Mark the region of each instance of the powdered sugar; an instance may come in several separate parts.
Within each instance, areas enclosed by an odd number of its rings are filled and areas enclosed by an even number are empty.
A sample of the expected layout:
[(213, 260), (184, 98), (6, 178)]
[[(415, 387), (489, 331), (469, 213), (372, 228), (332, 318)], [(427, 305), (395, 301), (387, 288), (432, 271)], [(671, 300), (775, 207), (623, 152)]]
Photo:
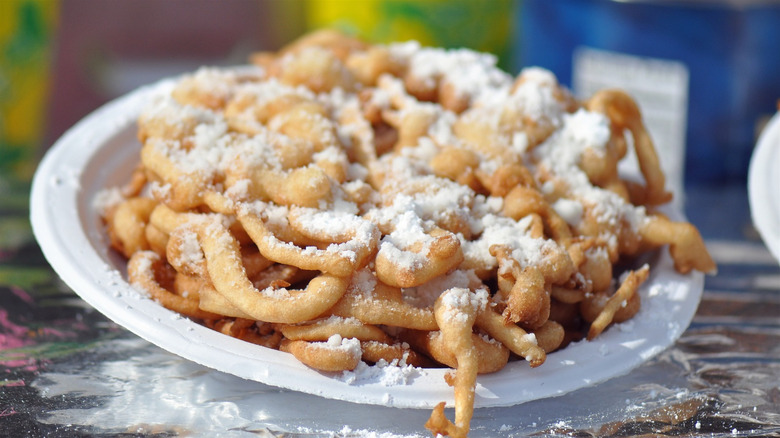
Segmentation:
[(582, 173), (578, 166), (583, 151), (588, 148), (600, 150), (604, 148), (610, 137), (608, 120), (604, 116), (581, 109), (573, 114), (566, 114), (562, 116), (562, 126), (560, 130), (555, 132), (548, 140), (535, 149), (535, 158), (552, 169), (562, 177), (567, 178), (567, 172), (575, 170), (577, 175)]
[(565, 205), (559, 205), (563, 217), (574, 226), (578, 224), (579, 208), (570, 202), (579, 202), (585, 210), (599, 222), (613, 229), (625, 223), (636, 230), (647, 217), (644, 207), (631, 205), (616, 193), (593, 185), (586, 174), (579, 166), (582, 155), (587, 149), (597, 154), (602, 153), (610, 137), (609, 123), (607, 117), (581, 109), (574, 113), (564, 115), (561, 129), (552, 134), (546, 141), (534, 149), (534, 158), (540, 167), (547, 168), (567, 184), (573, 199), (567, 199)]
[[(525, 68), (516, 79), (497, 69), (495, 56), (464, 50), (427, 49), (414, 42), (386, 46), (399, 70), (379, 75), (376, 83), (344, 84), (349, 63), (336, 63), (322, 74), (334, 74), (338, 85), (328, 90), (288, 85), (297, 81), (284, 76), (283, 69), (309, 56), (323, 57), (322, 48), (285, 53), (270, 70), (258, 69), (246, 78), (206, 68), (185, 79), (177, 90), (193, 96), (165, 96), (154, 102), (141, 118), (145, 151), (164, 158), (167, 163), (149, 171), (155, 199), (174, 202), (183, 187), (194, 190), (189, 208), (196, 212), (212, 208), (231, 218), (239, 217), (263, 255), (274, 261), (276, 253), (291, 254), (301, 269), (337, 272), (319, 262), (339, 263), (339, 275), (353, 275), (347, 293), (370, 301), (380, 280), (391, 283), (381, 270), (387, 260), (394, 271), (413, 272), (432, 265), (433, 258), (451, 263), (432, 277), (400, 291), (406, 304), (421, 308), (442, 307), (445, 321), (467, 323), (490, 304), (488, 288), (498, 266), (496, 247), (518, 267), (548, 266), (551, 258), (567, 254), (565, 246), (549, 237), (549, 208), (516, 219), (504, 213), (513, 207), (506, 193), (519, 186), (535, 189), (575, 235), (595, 222), (603, 234), (597, 236), (615, 248), (621, 227), (639, 228), (647, 216), (643, 208), (633, 206), (616, 193), (594, 185), (582, 167), (583, 157), (606, 157), (612, 134), (607, 116), (576, 107), (548, 70)], [(344, 374), (345, 381), (376, 380), (389, 386), (406, 383), (417, 372), (403, 362), (381, 363)], [(195, 266), (203, 263), (203, 254), (194, 233), (180, 235), (179, 263)], [(315, 348), (344, 352), (360, 358), (360, 341), (335, 335), (326, 342), (315, 343)], [(208, 231), (210, 237), (222, 239), (224, 246), (249, 243), (239, 229), (228, 232), (223, 221)], [(278, 299), (303, 296), (278, 285), (260, 292)], [(452, 149), (465, 154), (464, 162), (441, 163), (439, 159)], [(556, 285), (584, 280), (581, 273), (565, 273)], [(244, 220), (262, 220), (263, 232), (252, 231)], [(523, 341), (536, 344), (536, 337), (529, 333)], [(203, 103), (189, 98), (200, 94), (208, 99)], [(296, 178), (310, 170), (316, 177)]]
[(495, 96), (506, 92), (511, 85), (512, 77), (496, 67), (497, 59), (494, 55), (474, 52), (466, 49), (459, 49), (445, 50), (434, 48), (424, 48), (407, 43), (391, 45), (391, 51), (408, 59), (410, 76), (431, 86), (441, 81), (451, 85), (457, 97), (467, 98), (474, 105), (478, 105), (493, 101)]
[(553, 203), (552, 206), (556, 213), (562, 217), (570, 226), (575, 227), (579, 225), (582, 219), (584, 210), (583, 206), (580, 202), (573, 200), (564, 198), (560, 198)]
[(349, 286), (348, 287), (348, 293), (369, 298), (371, 297), (378, 281), (373, 272), (369, 269), (364, 268), (358, 271), (354, 274)]
[(104, 215), (112, 208), (116, 206), (125, 200), (119, 188), (113, 187), (104, 189), (98, 192), (92, 202), (92, 208), (100, 214)]
[(403, 289), (403, 295), (405, 300), (410, 303), (419, 307), (428, 307), (432, 306), (437, 298), (446, 290), (454, 288), (469, 289), (472, 285), (481, 283), (473, 271), (457, 270), (450, 273), (437, 277), (423, 285), (412, 288)]
[(359, 339), (353, 338), (345, 338), (338, 334), (333, 334), (324, 342), (313, 342), (309, 343), (310, 348), (317, 350), (326, 350), (343, 353), (354, 358), (358, 358), (361, 356), (362, 352)]
[(506, 101), (504, 108), (527, 117), (536, 122), (548, 123), (554, 126), (559, 126), (562, 118), (566, 113), (562, 103), (556, 99), (554, 92), (558, 82), (549, 71), (536, 67), (529, 67), (521, 71), (518, 80), (518, 85)]
[(353, 214), (339, 211), (322, 211), (310, 208), (300, 208), (293, 211), (295, 216), (296, 224), (305, 230), (308, 234), (321, 236), (323, 240), (343, 241), (355, 236), (360, 240), (366, 241), (372, 237), (376, 231), (373, 225), (368, 221)]
[(474, 316), (479, 310), (484, 310), (488, 300), (487, 290), (479, 289), (474, 292), (467, 288), (450, 288), (443, 292), (439, 298), (443, 309), (443, 317), (445, 321), (461, 324), (465, 323), (470, 320), (473, 321)]
[(351, 385), (377, 384), (387, 387), (408, 385), (412, 379), (423, 375), (424, 370), (407, 364), (402, 361), (395, 360), (388, 362), (383, 359), (373, 365), (369, 365), (363, 362), (358, 364), (357, 368), (351, 371), (345, 371), (338, 376), (339, 379)]
[(472, 241), (463, 241), (462, 245), (464, 252), (464, 256), (470, 265), (478, 266), (484, 268), (493, 268), (497, 266), (496, 258), (490, 254), (490, 248), (494, 245), (503, 245), (511, 251), (512, 257), (520, 263), (521, 267), (532, 265), (539, 265), (542, 261), (545, 248), (549, 248), (557, 245), (552, 241), (533, 237), (529, 234), (531, 222), (530, 216), (518, 221), (498, 215), (488, 214), (482, 218), (483, 229), (480, 237)]
[[(477, 149), (480, 158), (479, 171), (487, 175), (499, 169), (502, 158), (520, 159), (534, 170), (549, 171), (568, 185), (570, 197), (554, 199), (550, 206), (575, 230), (587, 214), (614, 229), (624, 222), (634, 226), (642, 222), (644, 210), (629, 205), (612, 192), (593, 186), (579, 166), (584, 152), (602, 153), (611, 136), (607, 117), (582, 109), (569, 114), (554, 75), (540, 68), (525, 68), (516, 80), (496, 68), (494, 57), (465, 50), (426, 49), (415, 43), (388, 45), (389, 54), (408, 68), (406, 78), (382, 74), (367, 101), (341, 87), (317, 94), (301, 86), (286, 86), (273, 77), (242, 82), (230, 77), (214, 89), (222, 96), (234, 96), (225, 114), (177, 103), (174, 99), (161, 99), (143, 118), (151, 122), (159, 118), (180, 130), (181, 145), (146, 140), (166, 155), (185, 174), (197, 173), (206, 180), (238, 175), (224, 192), (228, 198), (239, 201), (239, 207), (261, 217), (273, 234), (291, 227), (307, 236), (330, 244), (304, 247), (268, 235), (265, 245), (295, 250), (305, 257), (335, 256), (355, 262), (360, 248), (374, 243), (378, 255), (400, 269), (417, 270), (429, 261), (435, 231), (448, 230), (458, 238), (465, 262), (459, 272), (494, 269), (498, 263), (490, 248), (501, 244), (522, 267), (543, 264), (546, 254), (560, 249), (554, 241), (532, 236), (530, 216), (517, 220), (502, 216), (503, 198), (479, 194), (471, 187), (434, 174), (429, 164), (445, 145), (471, 148), (453, 131), (460, 118), (489, 118), (487, 126), (497, 130), (509, 114), (517, 117), (520, 123), (503, 146), (507, 155)], [(252, 198), (258, 186), (250, 168), (283, 170), (290, 158), (282, 154), (297, 147), (288, 125), (292, 120), (284, 113), (274, 115), (272, 107), (283, 100), (321, 105), (326, 112), (307, 112), (300, 122), (319, 133), (309, 159), (298, 164), (342, 169), (345, 181), (331, 180), (331, 196), (320, 201), (318, 208), (301, 208)], [(369, 153), (360, 164), (354, 160), (355, 138), (364, 149), (374, 139), (367, 119), (360, 112), (366, 103), (399, 119), (413, 115), (429, 121), (414, 145), (375, 158)], [(473, 110), (460, 116), (436, 103), (420, 101), (406, 89), (410, 80), (433, 88), (445, 83), (456, 96), (468, 100)], [(531, 149), (527, 122), (554, 127), (552, 134)], [(445, 284), (434, 283), (416, 289), (413, 299), (430, 305)], [(216, 71), (201, 71), (195, 81), (220, 80)], [(237, 124), (250, 130), (236, 136), (231, 127)], [(361, 196), (361, 207), (345, 197)], [(450, 284), (460, 287), (467, 282), (462, 277)], [(382, 178), (369, 180), (378, 173)]]
[(205, 261), (199, 240), (196, 232), (185, 228), (180, 234), (179, 258), (180, 263), (190, 266), (198, 266)]

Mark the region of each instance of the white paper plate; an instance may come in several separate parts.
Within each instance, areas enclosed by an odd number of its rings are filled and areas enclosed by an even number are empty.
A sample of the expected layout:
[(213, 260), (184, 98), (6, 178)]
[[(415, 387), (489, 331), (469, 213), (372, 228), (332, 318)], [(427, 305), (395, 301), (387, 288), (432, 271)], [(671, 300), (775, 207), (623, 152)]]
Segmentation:
[[(136, 139), (136, 117), (151, 94), (172, 85), (170, 80), (140, 89), (106, 105), (84, 119), (65, 134), (45, 156), (34, 178), (31, 201), (31, 219), (35, 235), (48, 261), (67, 285), (103, 314), (145, 339), (171, 352), (203, 365), (255, 381), (335, 399), (400, 407), (430, 408), (442, 400), (453, 405), (453, 390), (444, 381), (444, 369), (427, 369), (394, 383), (387, 383), (392, 374), (372, 372), (337, 374), (320, 373), (304, 366), (288, 354), (247, 343), (218, 333), (177, 315), (138, 293), (124, 279), (125, 262), (108, 249), (108, 239), (92, 203), (99, 190), (124, 184), (138, 161), (140, 146)], [(654, 265), (650, 278), (642, 288), (642, 309), (632, 321), (610, 328), (593, 342), (580, 342), (549, 355), (546, 363), (532, 370), (525, 361), (512, 362), (498, 373), (480, 376), (476, 393), (476, 407), (505, 406), (561, 394), (626, 373), (672, 344), (688, 326), (697, 308), (703, 288), (703, 274), (678, 275), (664, 250)]]
[(779, 262), (780, 260), (780, 113), (774, 115), (761, 133), (751, 158), (748, 179), (749, 201), (753, 223), (770, 251)]

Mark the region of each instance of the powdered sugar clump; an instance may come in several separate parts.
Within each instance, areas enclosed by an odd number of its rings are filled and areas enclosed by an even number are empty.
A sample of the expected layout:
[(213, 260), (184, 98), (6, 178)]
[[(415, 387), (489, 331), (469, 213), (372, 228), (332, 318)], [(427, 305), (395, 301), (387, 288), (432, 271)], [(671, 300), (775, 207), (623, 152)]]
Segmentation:
[(355, 385), (376, 384), (389, 387), (394, 386), (407, 385), (415, 378), (424, 374), (424, 370), (395, 360), (389, 363), (385, 360), (381, 360), (373, 365), (369, 365), (364, 362), (360, 362), (355, 370), (349, 371), (345, 371), (338, 376), (338, 378), (348, 384)]

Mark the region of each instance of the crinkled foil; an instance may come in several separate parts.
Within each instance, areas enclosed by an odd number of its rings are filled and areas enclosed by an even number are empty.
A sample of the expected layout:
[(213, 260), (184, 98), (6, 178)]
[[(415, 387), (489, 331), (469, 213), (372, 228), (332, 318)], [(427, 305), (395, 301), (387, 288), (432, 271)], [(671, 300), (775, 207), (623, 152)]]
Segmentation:
[[(429, 410), (399, 409), (330, 400), (251, 382), (194, 364), (152, 345), (110, 322), (59, 282), (32, 241), (13, 233), (13, 244), (0, 244), (0, 436), (117, 436), (164, 437), (174, 436), (299, 437), (430, 437), (424, 426)], [(760, 243), (717, 239), (711, 243), (720, 267), (718, 275), (707, 278), (703, 300), (693, 323), (676, 344), (626, 375), (567, 394), (509, 407), (476, 409), (470, 437), (559, 436), (563, 437), (684, 436), (780, 436), (780, 268)], [(3, 223), (15, 218), (5, 215)]]

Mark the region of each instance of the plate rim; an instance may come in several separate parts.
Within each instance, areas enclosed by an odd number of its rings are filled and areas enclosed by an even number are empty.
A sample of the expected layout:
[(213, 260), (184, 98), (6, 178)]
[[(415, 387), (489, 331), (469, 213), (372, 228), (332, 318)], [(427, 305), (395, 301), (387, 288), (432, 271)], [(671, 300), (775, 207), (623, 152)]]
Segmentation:
[[(96, 248), (90, 244), (90, 232), (86, 230), (78, 206), (86, 195), (81, 174), (110, 140), (134, 125), (137, 114), (150, 96), (172, 86), (174, 77), (143, 87), (107, 103), (85, 117), (70, 129), (46, 152), (33, 178), (30, 202), (30, 218), (34, 234), (46, 259), (63, 281), (83, 299), (117, 324), (165, 350), (206, 367), (270, 385), (329, 398), (361, 403), (408, 408), (432, 408), (442, 400), (452, 407), (455, 400), (443, 377), (447, 369), (425, 369), (408, 384), (392, 386), (370, 381), (349, 382), (349, 378), (339, 378), (312, 370), (285, 353), (244, 342), (216, 332), (164, 308), (133, 289), (107, 258), (107, 248)], [(677, 320), (668, 322), (667, 337), (635, 355), (634, 348), (615, 343), (623, 329), (615, 325), (593, 341), (581, 341), (549, 355), (546, 363), (530, 371), (526, 361), (511, 362), (500, 372), (479, 376), (475, 407), (508, 406), (559, 395), (626, 374), (673, 344), (690, 324), (703, 292), (704, 274), (696, 272), (685, 275), (667, 271), (672, 264), (668, 252), (663, 250), (648, 282), (640, 289), (644, 295), (662, 275), (679, 289), (671, 292), (684, 295)], [(582, 353), (595, 353), (618, 360), (603, 360), (594, 367), (585, 361), (588, 377), (577, 377), (563, 385), (555, 371), (581, 363), (575, 355)], [(215, 349), (237, 361), (228, 367), (213, 363)], [(523, 381), (515, 394), (507, 390), (506, 376), (510, 372)], [(527, 388), (529, 381), (535, 385), (533, 391)], [(672, 215), (682, 219), (682, 214), (675, 211)], [(631, 320), (626, 324), (633, 326), (637, 321)]]

